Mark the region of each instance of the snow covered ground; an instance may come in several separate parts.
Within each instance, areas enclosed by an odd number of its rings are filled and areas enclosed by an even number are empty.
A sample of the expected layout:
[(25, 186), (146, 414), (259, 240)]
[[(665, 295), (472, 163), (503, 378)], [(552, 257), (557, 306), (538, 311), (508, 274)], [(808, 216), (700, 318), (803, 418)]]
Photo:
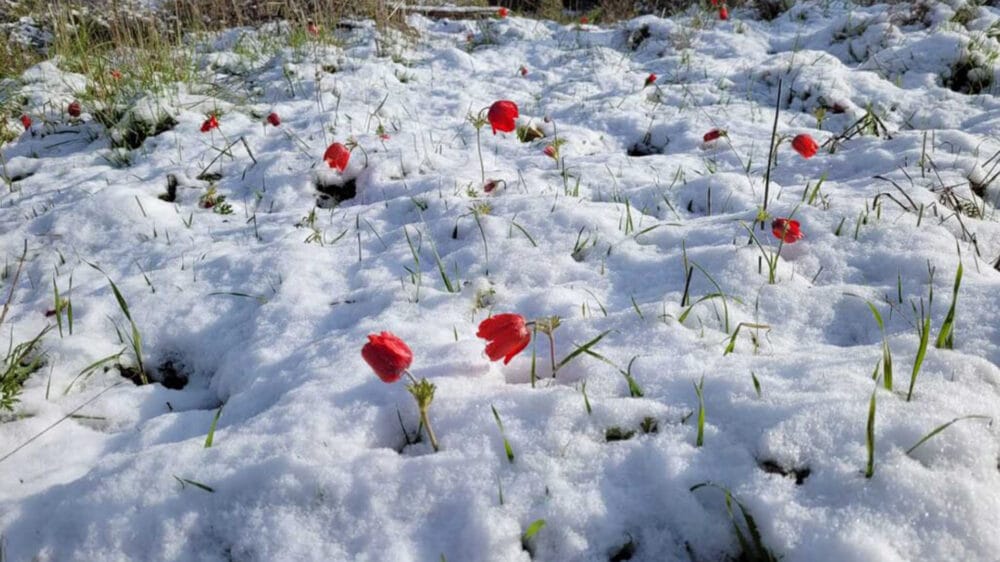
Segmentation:
[[(1000, 414), (1000, 205), (998, 8), (902, 4), (861, 7), (805, 1), (771, 23), (734, 9), (728, 22), (697, 10), (675, 19), (644, 17), (611, 27), (559, 24), (515, 17), (477, 22), (409, 18), (414, 32), (376, 36), (370, 26), (338, 33), (339, 45), (272, 46), (281, 28), (228, 31), (198, 50), (199, 79), (131, 102), (134, 119), (173, 118), (177, 124), (130, 151), (110, 148), (114, 132), (95, 122), (87, 102), (73, 121), (64, 109), (87, 87), (87, 79), (45, 62), (5, 85), (35, 124), (2, 149), (6, 185), (0, 185), (1, 298), (11, 305), (0, 329), (18, 345), (56, 322), (53, 282), (73, 307), (73, 324), (44, 334), (45, 365), (28, 379), (14, 411), (0, 414), (0, 455), (5, 455), (68, 414), (72, 416), (0, 462), (0, 558), (5, 560), (408, 561), (759, 560), (810, 561), (996, 560), (1000, 551), (1000, 444), (995, 420)], [(429, 414), (442, 451), (414, 439), (418, 410), (403, 383), (383, 384), (360, 356), (367, 334), (392, 331), (413, 349), (412, 373), (438, 386)], [(551, 374), (548, 340), (542, 334), (508, 365), (490, 362), (475, 331), (483, 318), (504, 312), (563, 319), (554, 336), (557, 362), (607, 331), (595, 345)], [(120, 289), (141, 336), (144, 366), (159, 381), (167, 364), (190, 380), (180, 389), (129, 383), (112, 360), (79, 376), (90, 364), (119, 352), (122, 368), (135, 365), (130, 328), (107, 279)], [(521, 125), (538, 127), (546, 136), (529, 142), (482, 128), (482, 168), (470, 116), (505, 98), (519, 104)], [(316, 186), (344, 179), (321, 160), (329, 143), (356, 145), (344, 177), (356, 179), (357, 195), (333, 208), (316, 208)], [(766, 194), (769, 215), (800, 220), (804, 239), (781, 247), (768, 226), (754, 225)], [(935, 346), (950, 307), (958, 264), (963, 265), (951, 350)], [(930, 314), (929, 344), (910, 400), (906, 400), (920, 343), (921, 307)], [(767, 191), (764, 181), (779, 81), (782, 89), (776, 157)], [(796, 155), (789, 140), (805, 132), (824, 145), (813, 159)], [(893, 390), (884, 386), (883, 336), (868, 303), (879, 311), (892, 361)], [(758, 529), (760, 550), (737, 503), (728, 513), (724, 488), (741, 504)], [(948, 427), (909, 453), (920, 438), (955, 418), (976, 415)], [(201, 203), (210, 186), (227, 199), (210, 208)], [(179, 181), (175, 202), (163, 201), (170, 173)], [(869, 426), (874, 439), (873, 474), (867, 479)], [(560, 161), (543, 152), (558, 137)], [(28, 252), (16, 284), (12, 285), (26, 240)], [(283, 120), (278, 128), (263, 121), (272, 110)], [(199, 131), (212, 112), (220, 128)], [(729, 136), (703, 143), (712, 128)], [(210, 449), (204, 444), (221, 406)]]

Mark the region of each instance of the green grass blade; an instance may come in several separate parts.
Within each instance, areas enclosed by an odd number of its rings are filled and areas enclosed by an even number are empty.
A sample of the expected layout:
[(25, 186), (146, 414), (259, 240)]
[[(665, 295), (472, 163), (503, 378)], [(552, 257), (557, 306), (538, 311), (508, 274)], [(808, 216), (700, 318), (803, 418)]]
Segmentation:
[(220, 406), (214, 416), (209, 429), (206, 439), (204, 443), (204, 448), (210, 448), (213, 444), (214, 440), (214, 436), (217, 425), (222, 413), (223, 407), (224, 406)]
[(983, 419), (992, 421), (991, 417), (983, 415), (969, 415), (952, 419), (952, 420), (939, 426), (927, 434), (911, 447), (904, 452), (907, 456), (927, 441), (936, 435), (940, 433), (955, 423), (959, 421), (970, 419)]
[(586, 353), (595, 345), (608, 334), (612, 331), (610, 330), (606, 330), (591, 340), (577, 348), (558, 363), (555, 370), (557, 371), (579, 355)]

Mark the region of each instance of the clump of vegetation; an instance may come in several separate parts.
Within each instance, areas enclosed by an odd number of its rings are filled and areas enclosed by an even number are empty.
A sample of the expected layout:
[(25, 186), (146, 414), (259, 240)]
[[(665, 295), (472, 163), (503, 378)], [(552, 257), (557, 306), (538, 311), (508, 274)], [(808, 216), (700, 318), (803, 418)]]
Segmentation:
[(26, 380), (43, 366), (45, 362), (45, 356), (40, 348), (42, 339), (52, 327), (48, 326), (32, 339), (9, 348), (6, 355), (0, 364), (0, 410), (12, 411), (19, 400), (19, 396)]

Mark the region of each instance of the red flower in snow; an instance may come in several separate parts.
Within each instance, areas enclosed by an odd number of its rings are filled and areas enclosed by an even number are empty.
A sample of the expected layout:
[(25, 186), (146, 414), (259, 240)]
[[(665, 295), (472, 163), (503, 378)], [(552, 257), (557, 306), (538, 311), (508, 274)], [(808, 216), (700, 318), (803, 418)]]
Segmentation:
[(497, 12), (497, 16), (502, 19), (507, 17), (509, 13), (509, 10), (505, 7), (500, 7)]
[(214, 114), (209, 116), (203, 123), (200, 130), (204, 133), (208, 132), (219, 127), (219, 123), (216, 116)]
[(800, 229), (800, 224), (797, 220), (782, 218), (776, 218), (772, 223), (772, 232), (775, 237), (787, 243), (793, 243), (803, 238), (803, 234)]
[(589, 18), (586, 16), (581, 16), (579, 22), (581, 23), (579, 24), (585, 25), (589, 23)]
[(518, 107), (513, 101), (505, 100), (501, 100), (493, 103), (488, 110), (487, 117), (495, 135), (498, 130), (504, 132), (512, 132), (516, 129), (515, 121), (519, 114)]
[(707, 143), (718, 139), (724, 136), (727, 136), (727, 132), (724, 130), (716, 129), (712, 129), (703, 135), (703, 141)]
[(654, 73), (650, 73), (646, 79), (644, 84), (644, 88), (655, 83), (657, 79), (657, 77)]
[(31, 129), (30, 128), (32, 124), (32, 119), (27, 114), (23, 114), (20, 118), (20, 120), (25, 129), (26, 130)]
[(531, 334), (526, 325), (524, 317), (518, 314), (504, 313), (486, 319), (481, 322), (476, 335), (488, 341), (485, 350), (487, 355), (492, 362), (504, 358), (504, 364), (508, 364), (510, 360), (524, 349), (530, 342)]
[(722, 5), (719, 9), (719, 16), (720, 20), (728, 20), (729, 16), (727, 7)]
[(550, 144), (543, 149), (543, 154), (551, 158), (556, 159), (558, 158), (558, 150), (554, 145)]
[(323, 156), (323, 160), (327, 163), (330, 168), (335, 168), (342, 172), (346, 169), (350, 158), (350, 152), (345, 145), (335, 142), (328, 147)]
[(525, 66), (521, 65), (519, 69), (521, 76), (525, 76), (528, 74), (528, 70)]
[(77, 101), (73, 101), (67, 106), (67, 111), (70, 116), (75, 118), (81, 116), (81, 104)]
[(799, 134), (792, 139), (792, 146), (795, 151), (799, 153), (802, 157), (807, 159), (813, 157), (817, 152), (819, 147), (815, 140), (809, 134)]
[(405, 342), (390, 332), (383, 331), (379, 334), (368, 334), (369, 341), (363, 346), (361, 353), (363, 358), (383, 382), (392, 383), (398, 381), (411, 364), (413, 356), (411, 350)]
[(277, 127), (280, 126), (281, 122), (280, 116), (277, 113), (273, 112), (267, 116), (267, 122), (273, 126)]

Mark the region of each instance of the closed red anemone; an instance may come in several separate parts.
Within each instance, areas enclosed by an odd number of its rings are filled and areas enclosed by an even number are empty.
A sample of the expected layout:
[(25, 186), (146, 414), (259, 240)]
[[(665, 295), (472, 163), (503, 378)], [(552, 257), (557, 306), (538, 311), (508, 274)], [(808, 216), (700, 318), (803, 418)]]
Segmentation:
[(726, 6), (721, 6), (719, 9), (719, 16), (720, 20), (728, 20), (729, 16), (728, 10)]
[(510, 360), (524, 349), (530, 343), (531, 333), (528, 329), (524, 317), (518, 314), (508, 313), (502, 313), (483, 320), (480, 324), (476, 336), (488, 340), (485, 351), (491, 361), (504, 360), (504, 364), (508, 364)]
[(800, 229), (800, 224), (798, 220), (783, 218), (776, 218), (772, 223), (772, 232), (774, 236), (785, 243), (793, 243), (803, 238), (803, 234)]
[(273, 112), (267, 116), (267, 122), (272, 125), (276, 127), (280, 126), (281, 122), (280, 116), (277, 113)]
[(31, 129), (30, 128), (32, 124), (32, 119), (26, 114), (21, 114), (23, 115), (19, 118), (22, 124), (25, 129), (26, 130)]
[(487, 117), (495, 135), (498, 130), (504, 132), (511, 132), (515, 130), (516, 126), (516, 120), (519, 115), (518, 106), (513, 101), (505, 100), (500, 100), (493, 103), (488, 110)]
[(77, 101), (73, 101), (68, 105), (67, 109), (67, 113), (72, 117), (79, 117), (81, 114), (81, 104)]
[(346, 169), (350, 158), (350, 152), (345, 145), (335, 142), (328, 147), (323, 156), (323, 158), (330, 168), (335, 168), (342, 172)]
[(645, 81), (644, 86), (648, 86), (655, 83), (658, 77), (655, 73), (650, 73), (647, 77)]
[(215, 115), (211, 115), (209, 118), (204, 121), (201, 127), (201, 132), (205, 133), (211, 130), (219, 127), (219, 123)]
[(792, 146), (795, 151), (799, 153), (802, 157), (807, 159), (813, 157), (817, 152), (819, 147), (816, 141), (808, 134), (799, 134), (792, 139)]
[(718, 139), (726, 135), (726, 131), (718, 129), (712, 129), (703, 135), (703, 141), (707, 143)]
[(497, 12), (497, 16), (500, 18), (505, 18), (509, 15), (509, 10), (505, 7), (500, 7)]
[(363, 346), (361, 353), (363, 358), (382, 381), (388, 383), (393, 383), (399, 380), (412, 363), (412, 352), (405, 342), (390, 332), (383, 331), (379, 334), (368, 334), (369, 341)]

